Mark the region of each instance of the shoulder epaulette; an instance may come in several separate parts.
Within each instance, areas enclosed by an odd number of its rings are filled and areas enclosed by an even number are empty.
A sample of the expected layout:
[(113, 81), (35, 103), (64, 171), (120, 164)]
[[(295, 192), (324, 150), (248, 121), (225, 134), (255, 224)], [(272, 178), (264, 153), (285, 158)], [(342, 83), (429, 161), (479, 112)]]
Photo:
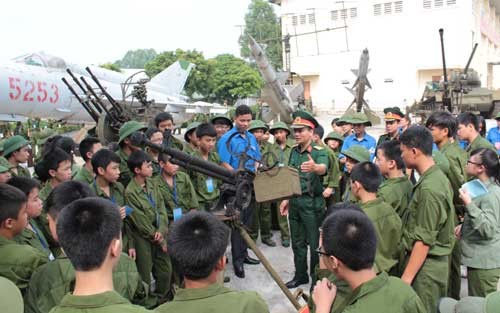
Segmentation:
[(317, 150), (324, 150), (324, 147), (322, 146), (316, 145), (313, 147)]

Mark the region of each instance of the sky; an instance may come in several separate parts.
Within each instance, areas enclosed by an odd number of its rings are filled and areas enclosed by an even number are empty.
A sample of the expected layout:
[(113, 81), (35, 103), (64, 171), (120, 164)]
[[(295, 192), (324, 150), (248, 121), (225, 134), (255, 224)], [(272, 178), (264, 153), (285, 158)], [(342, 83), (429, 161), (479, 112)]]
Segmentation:
[(159, 52), (180, 49), (195, 49), (202, 52), (208, 58), (224, 53), (229, 53), (239, 56), (239, 46), (237, 41), (242, 29), (236, 25), (244, 25), (244, 19), (250, 0), (183, 0), (179, 1), (167, 0), (87, 0), (83, 1), (43, 0), (3, 1), (0, 12), (0, 37), (2, 41), (0, 52), (0, 60), (7, 60), (27, 53), (43, 51), (52, 55), (59, 56), (72, 63), (85, 64), (100, 64), (121, 59), (128, 50), (152, 48)]

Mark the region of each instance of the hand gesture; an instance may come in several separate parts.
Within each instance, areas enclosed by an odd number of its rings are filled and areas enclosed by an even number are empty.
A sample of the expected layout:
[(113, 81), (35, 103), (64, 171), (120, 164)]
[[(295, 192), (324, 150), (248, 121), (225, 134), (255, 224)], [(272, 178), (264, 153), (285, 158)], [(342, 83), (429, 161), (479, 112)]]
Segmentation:
[(301, 171), (305, 173), (314, 172), (315, 168), (316, 168), (316, 164), (312, 158), (310, 154), (308, 154), (308, 161), (302, 163), (301, 166)]
[(129, 257), (135, 261), (136, 259), (136, 250), (134, 249), (128, 249), (128, 253)]
[(460, 188), (459, 191), (460, 195), (459, 195), (465, 206), (469, 205), (472, 201), (471, 197), (470, 195), (465, 188)]
[(331, 196), (333, 192), (333, 188), (329, 187), (327, 187), (323, 192), (323, 196), (325, 199), (330, 197)]
[(330, 282), (327, 278), (323, 278), (320, 282), (319, 279), (314, 287), (312, 295), (313, 300), (316, 306), (316, 313), (330, 312), (330, 309), (335, 299), (337, 290), (336, 286)]
[(289, 205), (289, 201), (287, 200), (283, 200), (280, 205), (279, 209), (282, 216), (287, 216), (288, 214)]

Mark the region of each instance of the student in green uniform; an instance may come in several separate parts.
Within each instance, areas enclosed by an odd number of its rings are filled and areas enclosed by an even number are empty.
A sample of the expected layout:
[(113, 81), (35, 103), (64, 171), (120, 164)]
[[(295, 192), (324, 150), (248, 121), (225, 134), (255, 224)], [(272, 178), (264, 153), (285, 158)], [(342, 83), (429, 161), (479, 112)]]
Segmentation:
[(390, 107), (383, 110), (384, 114), (385, 127), (386, 133), (380, 136), (377, 142), (377, 146), (386, 141), (397, 140), (399, 137), (400, 132), (399, 131), (399, 123), (401, 119), (404, 114), (400, 110), (398, 107)]
[(23, 137), (19, 135), (15, 135), (6, 139), (3, 146), (4, 150), (3, 154), (5, 158), (9, 162), (11, 166), (10, 171), (13, 176), (19, 176), (31, 178), (31, 175), (28, 169), (20, 165), (26, 163), (28, 160), (30, 153), (29, 141), (28, 141)]
[(181, 151), (184, 149), (184, 145), (182, 141), (173, 136), (173, 132), (175, 128), (175, 124), (173, 120), (173, 116), (167, 112), (161, 112), (155, 116), (154, 121), (155, 126), (163, 133), (164, 137), (164, 142), (165, 146), (175, 148)]
[[(200, 210), (208, 211), (214, 206), (218, 199), (220, 194), (220, 186), (221, 184), (219, 180), (194, 171), (189, 171), (189, 176), (195, 191)], [(218, 165), (221, 165), (220, 158), (215, 150), (216, 146), (216, 138), (217, 134), (213, 125), (209, 123), (201, 123), (195, 130), (198, 141), (198, 150), (193, 152), (193, 156), (200, 158)]]
[(49, 261), (46, 255), (38, 250), (28, 245), (23, 245), (16, 243), (13, 239), (23, 231), (28, 221), (27, 219), (26, 206), (27, 199), (24, 193), (15, 187), (5, 184), (0, 184), (0, 275), (12, 281), (24, 293), (33, 272), (40, 266)]
[(324, 140), (325, 145), (329, 148), (334, 152), (336, 157), (338, 158), (340, 153), (340, 150), (342, 146), (344, 138), (341, 133), (337, 132), (332, 132), (328, 133)]
[(127, 163), (129, 156), (135, 151), (141, 150), (141, 147), (136, 146), (132, 144), (129, 137), (135, 132), (140, 131), (145, 131), (146, 127), (142, 124), (136, 121), (128, 121), (121, 126), (119, 130), (119, 149), (116, 154), (121, 158), (120, 167), (120, 176), (119, 181), (123, 186), (127, 186), (131, 179), (133, 174), (129, 169)]
[(125, 201), (133, 210), (128, 217), (131, 227), (131, 235), (136, 251), (136, 261), (137, 267), (142, 278), (148, 285), (151, 285), (151, 273), (156, 281), (156, 293), (161, 301), (165, 298), (170, 287), (172, 274), (170, 261), (167, 255), (167, 248), (165, 238), (168, 228), (168, 220), (164, 202), (160, 189), (151, 179), (152, 173), (151, 159), (143, 150), (132, 152), (127, 161), (130, 171), (135, 175), (125, 190)]
[[(377, 244), (377, 235), (373, 225), (365, 214), (356, 210), (348, 210), (344, 209), (334, 213), (325, 220), (322, 226), (321, 245), (316, 252), (321, 256), (323, 266), (334, 273), (338, 278), (348, 283), (352, 291), (339, 306), (338, 312), (361, 313), (427, 313), (425, 307), (415, 292), (398, 278), (389, 276), (384, 272), (377, 274), (373, 267), (376, 256)], [(316, 307), (316, 313), (329, 313), (333, 304), (336, 300), (337, 287), (326, 278), (317, 282), (312, 293), (312, 297)]]
[(331, 205), (337, 202), (336, 198), (340, 191), (339, 189), (341, 173), (339, 167), (339, 161), (334, 151), (324, 144), (322, 140), (324, 133), (323, 127), (320, 126), (314, 130), (313, 140), (316, 144), (320, 146), (324, 146), (328, 154), (329, 166), (327, 173), (324, 177), (323, 182), (324, 191), (323, 189), (323, 196), (325, 199), (326, 206)]
[(58, 305), (50, 311), (54, 313), (79, 312), (85, 313), (98, 312), (148, 312), (144, 308), (133, 305), (114, 290), (113, 270), (119, 262), (121, 255), (121, 220), (119, 211), (117, 206), (108, 200), (100, 198), (87, 198), (74, 201), (62, 210), (57, 219), (57, 235), (64, 250), (75, 270), (75, 285), (72, 293), (65, 296)]
[(46, 179), (42, 188), (40, 191), (39, 197), (44, 201), (46, 200), (49, 194), (55, 187), (61, 183), (66, 181), (71, 180), (71, 161), (72, 159), (70, 155), (60, 148), (54, 147), (37, 165), (37, 174), (41, 172), (41, 175), (37, 175), (43, 180), (42, 176), (46, 178)]
[[(444, 157), (448, 160), (449, 168), (445, 173), (449, 180), (453, 191), (453, 202), (456, 214), (455, 227), (462, 218), (464, 213), (464, 208), (459, 196), (459, 189), (466, 180), (467, 176), (465, 172), (467, 157), (467, 153), (459, 147), (458, 142), (453, 139), (455, 137), (457, 126), (456, 118), (449, 112), (442, 111), (440, 112), (435, 112), (429, 116), (426, 122), (426, 127), (431, 131), (434, 142)], [(460, 246), (456, 243), (452, 252), (450, 267), (449, 283), (448, 288), (448, 296), (456, 299), (460, 299), (461, 280), (460, 259)]]
[[(163, 141), (163, 134), (158, 128), (154, 127), (150, 127), (145, 131), (145, 135), (148, 140), (157, 145), (161, 146)], [(158, 156), (160, 152), (155, 149), (151, 147), (146, 147), (146, 151), (150, 157), (152, 161), (153, 173), (153, 177), (154, 177), (160, 174), (160, 170), (161, 170), (158, 159)]]
[[(326, 146), (332, 151), (335, 156), (337, 160), (337, 165), (339, 173), (338, 176), (339, 181), (338, 182), (338, 186), (337, 190), (333, 190), (334, 192), (329, 198), (334, 199), (329, 202), (327, 201), (328, 204), (331, 204), (340, 202), (342, 198), (342, 195), (345, 189), (345, 184), (343, 180), (342, 181), (344, 170), (344, 164), (340, 162), (339, 155), (340, 157), (340, 150), (343, 144), (344, 138), (340, 132), (333, 131), (326, 136), (324, 140)], [(327, 190), (325, 188), (324, 197)]]
[(15, 284), (8, 279), (0, 276), (0, 303), (2, 303), (2, 313), (19, 313), (24, 312), (24, 307), (22, 294)]
[(341, 116), (337, 122), (338, 125), (341, 126), (342, 130), (342, 133), (344, 138), (350, 136), (352, 133), (353, 135), (353, 125), (351, 121), (351, 115), (349, 114), (345, 114)]
[(407, 167), (415, 170), (419, 173), (420, 177), (413, 189), (413, 195), (408, 209), (409, 217), (403, 229), (403, 243), (406, 255), (402, 264), (406, 264), (402, 273), (402, 280), (413, 287), (421, 299), (429, 313), (436, 313), (438, 299), (447, 295), (447, 289), (449, 273), (449, 258), (454, 245), (454, 229), (455, 213), (453, 205), (453, 192), (449, 181), (442, 171), (436, 166), (432, 157), (433, 138), (429, 130), (422, 126), (411, 126), (400, 136), (402, 157)]
[(153, 179), (154, 184), (159, 188), (168, 219), (171, 222), (178, 219), (191, 210), (197, 210), (199, 206), (195, 190), (188, 175), (184, 172), (179, 171), (179, 166), (170, 162), (170, 158), (168, 155), (160, 153), (159, 160), (161, 171), (159, 175)]
[(305, 111), (296, 111), (293, 115), (294, 121), (292, 125), (297, 145), (291, 151), (289, 162), (289, 166), (297, 169), (299, 173), (302, 196), (282, 201), (280, 207), (281, 214), (289, 216), (290, 227), (294, 257), (295, 273), (293, 279), (285, 284), (289, 288), (295, 288), (302, 284), (306, 284), (309, 280), (307, 268), (307, 247), (309, 244), (310, 256), (310, 273), (312, 281), (316, 280), (314, 270), (319, 261), (318, 256), (313, 252), (318, 248), (319, 228), (323, 220), (325, 204), (323, 196), (323, 176), (327, 173), (328, 163), (328, 155), (324, 148), (316, 145), (312, 140), (314, 128), (318, 127), (318, 122), (311, 114)]
[(185, 152), (189, 154), (193, 154), (198, 148), (198, 139), (196, 133), (196, 129), (200, 124), (200, 122), (191, 122), (187, 127), (184, 135), (184, 139), (186, 143), (184, 151)]
[(233, 127), (233, 123), (231, 119), (224, 115), (216, 115), (211, 119), (211, 123), (213, 124), (215, 129), (217, 133), (217, 140)]
[[(270, 132), (274, 137), (274, 143), (269, 148), (270, 153), (269, 159), (271, 164), (277, 162), (277, 166), (280, 167), (288, 166), (289, 157), (294, 144), (293, 140), (288, 138), (290, 131), (287, 125), (283, 122), (275, 122), (270, 128)], [(290, 234), (287, 216), (281, 215), (278, 207), (279, 203), (273, 203), (276, 207), (276, 213), (280, 231), (282, 247), (290, 247)]]
[[(271, 226), (271, 203), (256, 203), (253, 209), (253, 214), (250, 229), (250, 236), (255, 242), (259, 236), (259, 230), (262, 243), (271, 247), (276, 247), (276, 242), (272, 239)], [(263, 165), (267, 166), (271, 166), (268, 151), (271, 144), (264, 138), (264, 134), (268, 131), (268, 128), (264, 122), (260, 120), (253, 120), (250, 124), (248, 131), (254, 135), (259, 145)]]
[(458, 127), (457, 134), (460, 140), (465, 140), (470, 144), (466, 147), (466, 151), (469, 157), (472, 151), (481, 148), (487, 148), (496, 151), (495, 147), (488, 141), (480, 135), (479, 130), (479, 122), (478, 117), (474, 114), (470, 112), (463, 112), (457, 116), (457, 121)]
[(87, 137), (80, 142), (79, 147), (79, 151), (81, 156), (85, 163), (79, 170), (73, 179), (88, 184), (92, 184), (94, 180), (94, 176), (95, 176), (91, 162), (91, 159), (94, 154), (102, 148), (102, 145), (98, 139), (94, 137)]
[(225, 252), (228, 244), (230, 231), (228, 227), (211, 214), (204, 212), (190, 212), (177, 222), (172, 225), (168, 238), (169, 253), (174, 264), (180, 268), (184, 278), (184, 288), (178, 289), (172, 302), (165, 303), (155, 310), (161, 313), (178, 312), (188, 313), (221, 312), (229, 311), (236, 313), (264, 313), (269, 312), (267, 305), (260, 295), (253, 291), (236, 291), (223, 287), (221, 282), (226, 264)]
[(472, 151), (467, 164), (467, 174), (481, 181), (487, 189), (487, 193), (472, 199), (468, 191), (460, 188), (460, 196), (466, 206), (464, 221), (462, 225), (457, 226), (455, 233), (459, 236), (462, 250), (462, 263), (467, 266), (468, 290), (468, 296), (484, 297), (488, 294), (497, 290), (497, 286), (500, 276), (500, 166), (498, 155), (490, 149), (480, 148)]
[(26, 210), (28, 217), (28, 221), (27, 225), (20, 235), (18, 235), (13, 239), (20, 244), (27, 244), (37, 249), (41, 252), (45, 254), (48, 260), (52, 261), (54, 257), (50, 249), (48, 242), (35, 219), (42, 214), (43, 204), (39, 196), (40, 187), (38, 182), (34, 179), (23, 177), (14, 177), (9, 180), (8, 184), (17, 188), (23, 192), (27, 196)]
[(9, 171), (9, 168), (5, 166), (1, 165), (0, 166), (0, 183), (6, 183), (11, 179), (12, 175)]
[(401, 156), (400, 143), (394, 140), (381, 143), (378, 147), (377, 152), (376, 164), (379, 167), (381, 174), (385, 177), (377, 192), (377, 196), (381, 198), (394, 209), (401, 219), (403, 224), (405, 224), (408, 218), (407, 210), (411, 197), (413, 186), (404, 172), (404, 167), (405, 165)]
[(370, 152), (364, 147), (360, 145), (353, 145), (343, 152), (341, 153), (346, 157), (342, 158), (345, 160), (345, 170), (343, 178), (346, 182), (346, 187), (342, 199), (343, 202), (349, 202), (353, 203), (357, 202), (356, 198), (352, 194), (351, 190), (351, 186), (349, 182), (350, 176), (352, 170), (355, 165), (362, 162), (366, 162), (370, 161)]

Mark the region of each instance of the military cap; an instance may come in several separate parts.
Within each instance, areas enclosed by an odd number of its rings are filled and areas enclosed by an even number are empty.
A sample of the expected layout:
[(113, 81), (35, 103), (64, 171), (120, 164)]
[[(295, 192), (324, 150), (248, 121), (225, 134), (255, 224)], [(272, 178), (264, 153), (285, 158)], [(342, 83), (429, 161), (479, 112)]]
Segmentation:
[(21, 148), (30, 144), (30, 142), (28, 141), (23, 137), (19, 135), (15, 135), (6, 139), (4, 143), (4, 155), (8, 156), (8, 155), (17, 150)]
[(140, 123), (136, 121), (128, 121), (121, 126), (119, 130), (119, 139), (118, 143), (120, 143), (129, 136), (133, 133), (137, 131), (146, 129), (147, 127), (141, 123)]
[(365, 162), (370, 161), (370, 152), (364, 147), (360, 145), (354, 145), (350, 147), (345, 151), (342, 151), (342, 155), (343, 154), (348, 157), (359, 162)]
[(1, 164), (0, 165), (0, 174), (8, 171), (9, 169), (9, 168)]
[(263, 121), (259, 120), (252, 120), (250, 123), (248, 130), (248, 131), (252, 132), (251, 131), (259, 129), (263, 129), (265, 131), (269, 130), (268, 129), (268, 127)]
[(447, 298), (442, 298), (439, 302), (438, 308), (440, 313), (469, 313), (473, 312), (482, 313), (497, 313), (500, 306), (500, 291), (496, 291), (486, 296), (485, 298), (481, 297), (473, 297), (469, 296), (463, 298), (458, 301), (454, 299), (446, 297)]
[(404, 115), (398, 107), (388, 107), (383, 110), (384, 114), (384, 120), (387, 121), (401, 120)]
[(24, 308), (23, 298), (19, 289), (13, 282), (6, 278), (0, 276), (0, 303), (2, 303), (2, 312), (7, 313), (16, 313), (23, 312)]
[(324, 143), (326, 144), (328, 140), (337, 140), (341, 142), (341, 144), (344, 140), (344, 137), (340, 133), (332, 131), (333, 132), (328, 133), (328, 134), (324, 139)]
[(347, 120), (348, 124), (349, 122), (352, 124), (363, 124), (367, 126), (372, 126), (372, 124), (364, 113), (360, 112), (356, 112), (349, 116), (349, 117)]
[(197, 127), (202, 123), (198, 122), (191, 122), (187, 127), (186, 131), (184, 135), (184, 140), (187, 142), (189, 142), (189, 138), (188, 136), (191, 132), (195, 131)]
[(337, 120), (336, 124), (339, 126), (346, 125), (344, 124), (349, 124), (352, 123), (348, 120), (350, 120), (350, 116), (349, 114), (345, 114), (343, 115)]
[(306, 127), (306, 126), (312, 128), (310, 129), (314, 129), (319, 126), (319, 124), (316, 119), (312, 116), (312, 114), (306, 111), (300, 110), (294, 112), (292, 116), (294, 120), (291, 126), (291, 128), (296, 129)]
[(1, 140), (0, 143), (0, 152), (3, 152), (4, 150), (4, 146), (5, 140)]
[(500, 111), (495, 117), (496, 120), (499, 120), (500, 118)]
[(233, 123), (231, 119), (224, 115), (217, 115), (211, 118), (211, 123), (215, 125), (216, 124), (225, 124), (231, 127), (231, 128), (233, 127)]
[(286, 131), (288, 135), (290, 134), (290, 130), (286, 124), (286, 123), (279, 121), (280, 122), (275, 122), (271, 127), (269, 131), (273, 136), (275, 132), (276, 131), (280, 129), (281, 129)]

